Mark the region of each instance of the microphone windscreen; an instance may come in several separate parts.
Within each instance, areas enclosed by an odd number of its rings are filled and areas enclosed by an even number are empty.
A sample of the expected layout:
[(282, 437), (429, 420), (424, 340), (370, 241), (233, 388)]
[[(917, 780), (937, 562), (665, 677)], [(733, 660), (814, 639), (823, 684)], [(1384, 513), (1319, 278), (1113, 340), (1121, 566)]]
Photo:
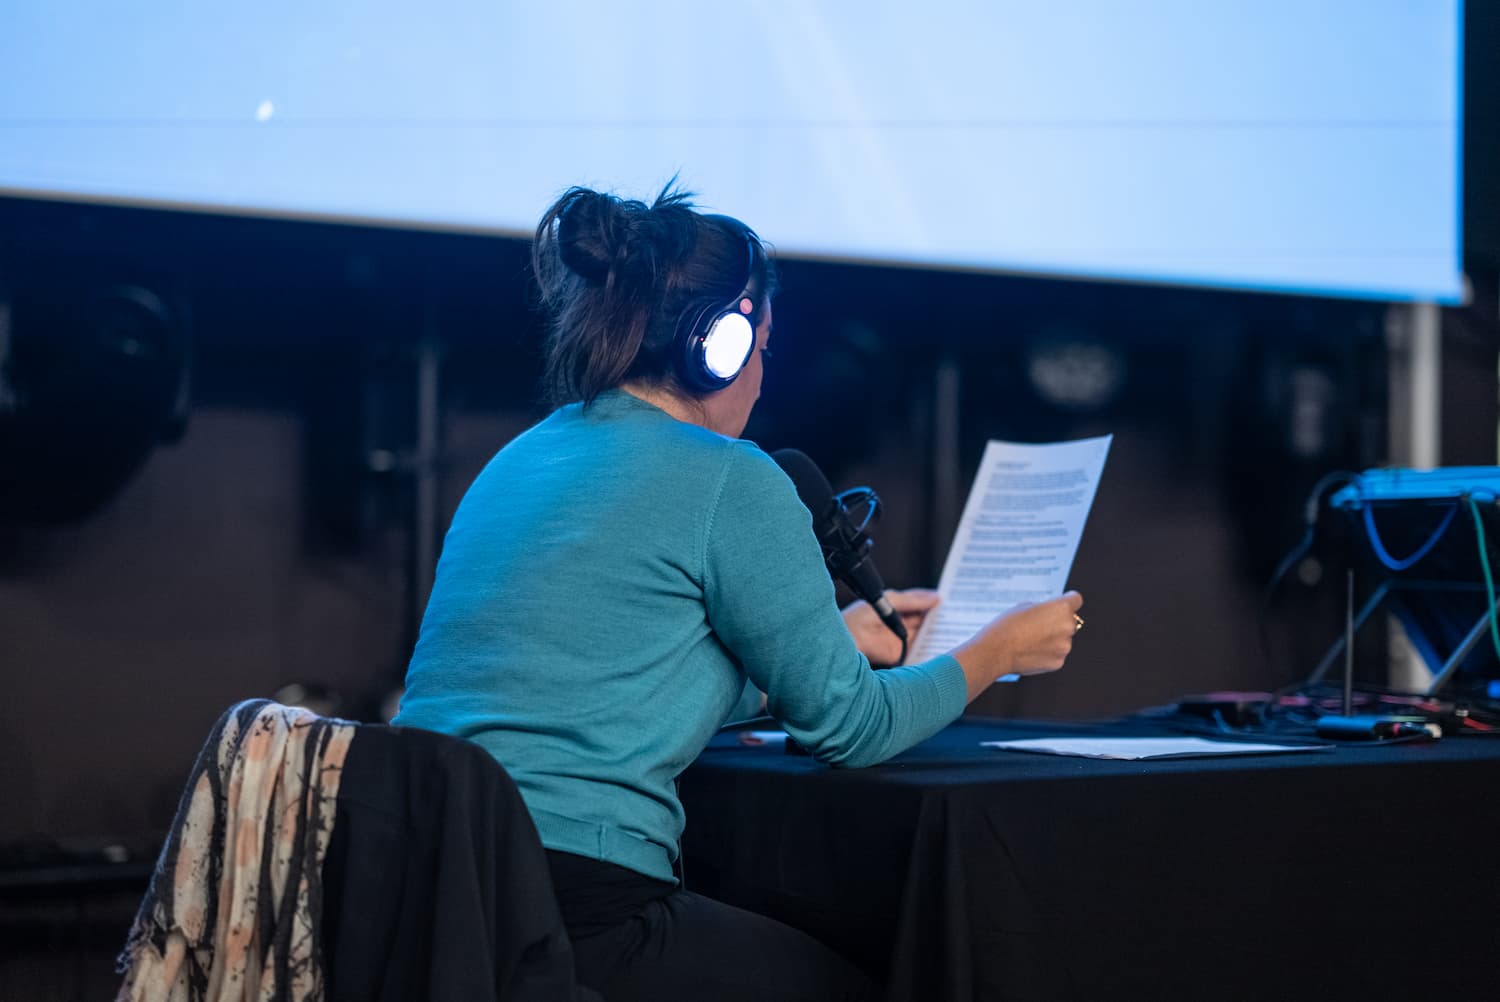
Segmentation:
[(793, 483), (799, 498), (812, 515), (815, 530), (821, 535), (828, 522), (834, 503), (833, 489), (826, 476), (807, 455), (798, 450), (788, 448), (771, 452), (771, 457), (781, 468)]
[(831, 576), (847, 585), (854, 593), (874, 607), (882, 620), (904, 642), (906, 635), (905, 627), (884, 596), (884, 585), (873, 561), (869, 557), (870, 541), (859, 528), (850, 523), (841, 501), (835, 497), (828, 478), (809, 457), (796, 449), (782, 449), (772, 453), (772, 457), (792, 482), (800, 499), (812, 515), (812, 526), (822, 548), (826, 564)]

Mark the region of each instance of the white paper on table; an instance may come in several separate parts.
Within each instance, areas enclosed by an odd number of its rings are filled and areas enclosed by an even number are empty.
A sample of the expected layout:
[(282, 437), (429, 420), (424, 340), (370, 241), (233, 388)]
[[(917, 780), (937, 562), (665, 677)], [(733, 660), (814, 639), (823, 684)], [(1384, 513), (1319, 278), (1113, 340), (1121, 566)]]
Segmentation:
[(981, 742), (982, 746), (1010, 750), (1105, 759), (1130, 760), (1162, 758), (1258, 754), (1326, 750), (1330, 746), (1316, 745), (1289, 745), (1211, 740), (1195, 737), (1101, 737), (1069, 738), (1059, 737)]
[[(1041, 445), (988, 441), (937, 588), (942, 601), (927, 618), (907, 661), (921, 662), (965, 642), (997, 615), (1018, 603), (1045, 601), (1063, 593), (1113, 436)], [(1000, 680), (1015, 681), (1013, 674)]]

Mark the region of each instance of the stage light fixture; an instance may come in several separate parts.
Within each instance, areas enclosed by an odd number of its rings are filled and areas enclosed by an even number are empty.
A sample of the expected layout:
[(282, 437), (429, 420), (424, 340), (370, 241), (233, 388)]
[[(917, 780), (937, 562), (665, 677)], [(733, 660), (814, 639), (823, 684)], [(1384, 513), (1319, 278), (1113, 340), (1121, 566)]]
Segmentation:
[(0, 503), (0, 520), (51, 525), (75, 521), (96, 512), (129, 482), (158, 443), (176, 441), (185, 431), (188, 408), (189, 343), (183, 313), (157, 292), (137, 284), (57, 280), (0, 291)]

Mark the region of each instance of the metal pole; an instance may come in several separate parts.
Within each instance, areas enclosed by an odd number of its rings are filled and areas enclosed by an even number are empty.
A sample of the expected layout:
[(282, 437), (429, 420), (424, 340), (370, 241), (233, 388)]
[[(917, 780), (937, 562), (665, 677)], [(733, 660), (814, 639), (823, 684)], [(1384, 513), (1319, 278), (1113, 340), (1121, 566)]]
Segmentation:
[(1441, 437), (1441, 347), (1439, 307), (1435, 303), (1424, 302), (1411, 304), (1410, 381), (1410, 455), (1405, 464), (1414, 468), (1431, 469), (1440, 465)]
[(1390, 306), (1387, 318), (1388, 375), (1390, 400), (1389, 423), (1389, 460), (1393, 465), (1428, 470), (1440, 465), (1441, 414), (1441, 348), (1439, 307), (1432, 302)]
[(1342, 711), (1344, 717), (1352, 716), (1353, 704), (1354, 634), (1355, 629), (1353, 608), (1354, 596), (1354, 571), (1352, 566), (1346, 569), (1346, 593), (1345, 640), (1345, 659), (1343, 683)]
[[(1389, 419), (1389, 463), (1394, 466), (1429, 470), (1441, 464), (1441, 318), (1439, 306), (1431, 301), (1391, 306), (1387, 319), (1390, 408)], [(1388, 657), (1387, 674), (1390, 687), (1403, 691), (1421, 691), (1431, 683), (1431, 672), (1394, 617), (1387, 617)]]
[(416, 391), (416, 433), (412, 468), (414, 499), (413, 528), (413, 579), (411, 593), (415, 623), (420, 623), (435, 575), (438, 547), (438, 515), (439, 493), (438, 459), (440, 443), (440, 349), (427, 331), (417, 346)]
[(934, 374), (932, 468), (933, 472), (932, 551), (939, 563), (934, 572), (940, 570), (959, 517), (960, 473), (960, 406), (961, 380), (959, 366), (953, 351), (949, 348), (939, 356)]

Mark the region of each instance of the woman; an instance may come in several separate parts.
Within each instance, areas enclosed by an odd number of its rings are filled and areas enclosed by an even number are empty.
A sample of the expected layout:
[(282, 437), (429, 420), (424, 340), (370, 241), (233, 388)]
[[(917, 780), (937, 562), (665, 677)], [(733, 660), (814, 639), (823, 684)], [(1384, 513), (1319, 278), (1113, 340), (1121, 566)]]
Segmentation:
[[(759, 238), (736, 219), (696, 213), (684, 194), (664, 191), (652, 206), (575, 187), (548, 209), (536, 231), (532, 260), (552, 325), (546, 373), (559, 409), (499, 451), (465, 495), (449, 529), (396, 723), (458, 734), (487, 748), (516, 780), (546, 848), (582, 982), (612, 999), (863, 998), (872, 990), (862, 975), (820, 944), (785, 926), (684, 891), (673, 874), (684, 820), (674, 781), (722, 724), (766, 709), (803, 748), (832, 765), (863, 766), (882, 761), (941, 729), (999, 675), (1058, 669), (1070, 648), (1078, 595), (1006, 613), (959, 649), (925, 663), (872, 673), (869, 660), (893, 643), (867, 605), (839, 612), (807, 511), (775, 462), (740, 436), (760, 390), (771, 330), (775, 271)], [(892, 601), (914, 621), (933, 603), (930, 594), (895, 594)]]

